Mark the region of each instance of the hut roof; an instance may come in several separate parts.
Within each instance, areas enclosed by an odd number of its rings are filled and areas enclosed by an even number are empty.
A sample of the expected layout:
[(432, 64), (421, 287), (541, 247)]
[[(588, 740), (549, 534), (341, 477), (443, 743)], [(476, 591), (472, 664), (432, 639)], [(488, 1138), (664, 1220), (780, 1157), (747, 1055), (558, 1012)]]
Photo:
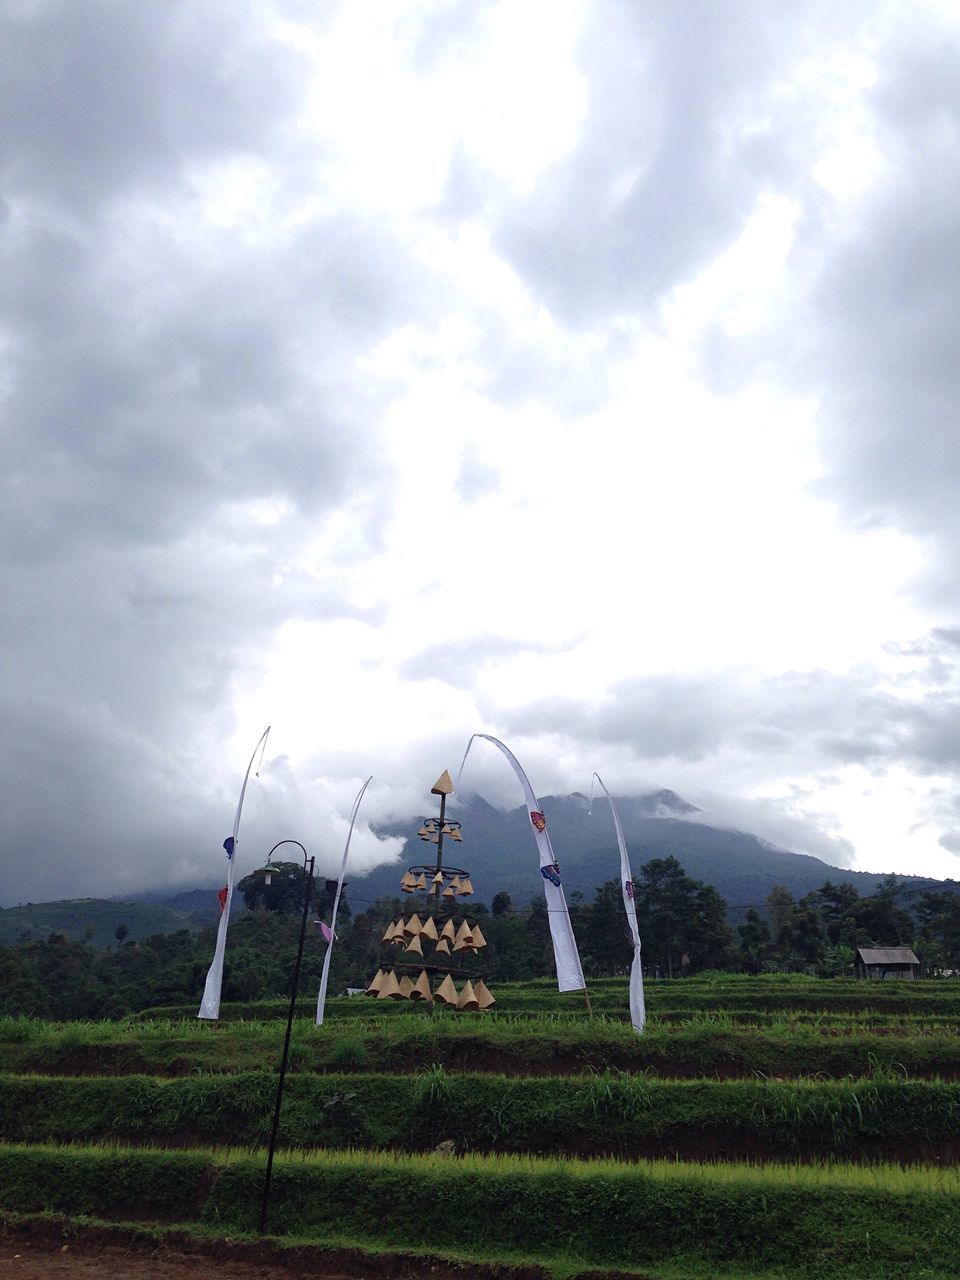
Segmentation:
[(919, 960), (912, 949), (906, 947), (873, 949), (860, 947), (856, 951), (864, 965), (879, 965), (902, 964), (919, 965)]

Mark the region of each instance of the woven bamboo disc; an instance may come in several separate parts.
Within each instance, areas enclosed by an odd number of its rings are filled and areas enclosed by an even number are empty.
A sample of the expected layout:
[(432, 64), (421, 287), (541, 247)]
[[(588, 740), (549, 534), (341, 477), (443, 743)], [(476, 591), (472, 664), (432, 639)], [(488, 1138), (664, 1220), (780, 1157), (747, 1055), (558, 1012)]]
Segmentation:
[(457, 1002), (457, 1010), (474, 1010), (479, 1008), (479, 1001), (475, 994), (473, 986), (469, 978), (465, 983), (462, 991)]
[(447, 973), (434, 994), (436, 1000), (444, 1004), (455, 1006), (458, 1000), (458, 995), (456, 987), (451, 977)]
[(478, 979), (474, 985), (474, 990), (480, 1010), (485, 1009), (490, 1007), (497, 1002), (482, 979)]

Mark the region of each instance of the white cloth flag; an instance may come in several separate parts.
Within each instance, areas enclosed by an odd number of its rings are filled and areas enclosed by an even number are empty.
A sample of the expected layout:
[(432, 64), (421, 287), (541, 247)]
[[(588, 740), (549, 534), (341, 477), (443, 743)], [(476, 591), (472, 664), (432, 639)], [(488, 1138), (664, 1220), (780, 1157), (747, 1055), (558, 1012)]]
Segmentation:
[(234, 820), (232, 835), (224, 843), (228, 859), (227, 885), (221, 892), (221, 912), (213, 960), (208, 971), (198, 1017), (215, 1020), (219, 1018), (225, 946), (234, 886), (238, 837), (241, 816), (247, 784), (257, 753), (261, 752), (261, 765), (270, 731), (269, 725), (262, 735), (251, 757), (244, 776)]
[[(332, 952), (336, 934), (337, 915), (342, 891), (347, 860), (356, 817), (365, 791), (373, 777), (368, 777), (355, 798), (342, 859), (341, 869), (333, 905), (329, 939), (323, 963), (316, 1013), (316, 1025), (323, 1025), (325, 1003)], [(326, 937), (326, 926), (321, 926), (324, 930)]]
[(638, 1034), (642, 1033), (645, 1025), (645, 1007), (641, 958), (641, 942), (637, 920), (633, 881), (625, 839), (618, 813), (612, 797), (599, 775), (594, 773), (594, 777), (607, 796), (614, 822), (621, 863), (621, 884), (624, 906), (634, 946), (634, 954), (631, 969), (629, 987), (629, 999), (631, 1022)]
[(525, 772), (513, 754), (505, 744), (493, 736), (485, 734), (474, 734), (469, 740), (458, 775), (457, 786), (473, 741), (480, 738), (490, 742), (502, 752), (511, 765), (522, 787), (538, 849), (556, 966), (559, 991), (565, 991), (585, 989), (585, 981), (560, 877), (559, 868), (546, 827), (545, 818)]

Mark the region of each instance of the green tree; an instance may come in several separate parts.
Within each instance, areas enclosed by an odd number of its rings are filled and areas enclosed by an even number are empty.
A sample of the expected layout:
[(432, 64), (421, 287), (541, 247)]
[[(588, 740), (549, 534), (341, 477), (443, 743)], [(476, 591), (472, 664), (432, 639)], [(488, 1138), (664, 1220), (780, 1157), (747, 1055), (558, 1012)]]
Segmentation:
[(641, 867), (639, 879), (634, 882), (638, 922), (645, 952), (667, 977), (672, 977), (684, 970), (720, 967), (732, 935), (725, 923), (726, 903), (715, 889), (687, 876), (677, 858), (652, 859)]

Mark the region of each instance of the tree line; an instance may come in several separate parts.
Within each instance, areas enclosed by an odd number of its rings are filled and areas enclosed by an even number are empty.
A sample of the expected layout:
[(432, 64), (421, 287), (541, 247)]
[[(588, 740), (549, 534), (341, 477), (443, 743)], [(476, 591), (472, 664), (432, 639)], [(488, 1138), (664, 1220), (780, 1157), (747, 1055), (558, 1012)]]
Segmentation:
[[(633, 883), (645, 973), (649, 977), (675, 978), (708, 970), (755, 973), (800, 972), (826, 977), (852, 974), (856, 946), (912, 946), (929, 976), (960, 971), (960, 893), (947, 891), (904, 894), (895, 877), (888, 877), (873, 895), (861, 897), (853, 885), (827, 883), (796, 901), (787, 888), (775, 887), (763, 905), (748, 909), (739, 925), (729, 924), (727, 904), (717, 890), (686, 875), (676, 858), (656, 858), (643, 865)], [(128, 942), (122, 922), (116, 928), (116, 948), (100, 949), (53, 932), (47, 939), (0, 947), (0, 1014), (63, 1019), (117, 1017), (157, 1005), (198, 1003), (214, 945), (215, 929), (185, 930)], [(236, 912), (230, 926), (223, 985), (224, 1001), (250, 1001), (288, 994), (305, 888), (301, 866), (282, 863), (269, 888), (257, 873), (237, 885), (248, 910)], [(554, 971), (549, 918), (543, 897), (516, 908), (507, 893), (498, 893), (489, 904), (456, 902), (456, 913), (481, 922), (488, 947), (466, 963), (492, 983), (548, 976)], [(342, 901), (330, 981), (331, 993), (364, 986), (389, 957), (380, 941), (388, 923), (425, 906), (423, 897), (384, 897), (355, 913)], [(633, 958), (619, 881), (611, 880), (597, 888), (591, 901), (572, 893), (569, 910), (587, 977), (625, 974)], [(302, 991), (316, 991), (326, 945), (318, 928), (311, 928), (304, 953)], [(310, 919), (329, 921), (335, 884), (318, 879), (311, 888)], [(435, 908), (447, 916), (453, 904), (442, 902)]]

